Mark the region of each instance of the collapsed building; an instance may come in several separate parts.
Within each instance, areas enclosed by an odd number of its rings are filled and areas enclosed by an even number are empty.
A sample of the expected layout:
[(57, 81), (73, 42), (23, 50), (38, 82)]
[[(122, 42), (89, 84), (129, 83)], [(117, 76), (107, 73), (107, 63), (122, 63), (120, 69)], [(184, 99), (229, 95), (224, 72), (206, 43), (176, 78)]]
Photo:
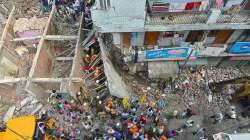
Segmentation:
[(69, 93), (73, 96), (75, 96), (83, 82), (80, 68), (82, 64), (81, 51), (80, 47), (84, 37), (83, 29), (81, 30), (83, 22), (83, 15), (80, 15), (79, 21), (76, 25), (66, 22), (64, 17), (63, 19), (54, 7), (49, 15), (34, 17), (21, 17), (20, 15), (16, 16), (17, 9), (14, 7), (7, 11), (9, 11), (8, 15), (1, 11), (1, 27), (3, 27), (0, 48), (0, 80), (1, 112), (2, 114), (8, 109), (9, 105), (16, 103), (28, 95), (34, 95), (43, 101), (48, 97), (49, 90), (54, 89), (60, 92)]

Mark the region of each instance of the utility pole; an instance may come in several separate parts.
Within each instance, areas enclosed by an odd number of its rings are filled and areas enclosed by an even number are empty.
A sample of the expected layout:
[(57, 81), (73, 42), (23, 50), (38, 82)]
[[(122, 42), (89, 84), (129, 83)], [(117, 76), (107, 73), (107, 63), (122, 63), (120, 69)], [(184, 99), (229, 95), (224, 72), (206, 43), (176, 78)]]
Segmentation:
[(188, 57), (186, 58), (184, 63), (181, 67), (182, 70), (185, 66), (186, 68), (186, 65), (192, 54), (194, 50), (194, 49), (195, 48), (191, 49), (191, 51)]

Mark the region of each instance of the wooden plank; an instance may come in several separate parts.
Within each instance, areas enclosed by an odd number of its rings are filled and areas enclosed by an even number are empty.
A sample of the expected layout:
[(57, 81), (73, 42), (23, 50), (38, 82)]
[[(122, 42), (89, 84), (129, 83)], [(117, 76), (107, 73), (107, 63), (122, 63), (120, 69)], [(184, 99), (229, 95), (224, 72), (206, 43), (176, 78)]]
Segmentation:
[(214, 44), (222, 44), (226, 43), (226, 42), (229, 38), (233, 32), (235, 30), (220, 30), (217, 35), (213, 43)]
[(77, 40), (78, 38), (79, 37), (75, 35), (73, 36), (56, 35), (47, 35), (43, 37), (45, 38), (43, 39), (48, 40), (58, 41), (71, 40)]
[(32, 37), (27, 37), (19, 38), (15, 38), (11, 41), (18, 42), (24, 41), (31, 40), (41, 39), (42, 36), (34, 36)]
[(17, 83), (23, 80), (24, 79), (18, 78), (10, 78), (8, 79), (4, 79), (0, 80), (0, 84), (13, 83)]
[(123, 35), (123, 45), (126, 47), (130, 47), (131, 45), (131, 36), (130, 32), (124, 32)]
[(73, 57), (57, 57), (56, 60), (59, 61), (71, 61), (75, 58)]
[(160, 33), (158, 32), (146, 32), (145, 35), (144, 44), (147, 45), (156, 45), (158, 40), (158, 37)]
[(230, 57), (230, 60), (239, 60), (237, 61), (242, 60), (250, 60), (250, 56), (240, 56), (236, 57)]

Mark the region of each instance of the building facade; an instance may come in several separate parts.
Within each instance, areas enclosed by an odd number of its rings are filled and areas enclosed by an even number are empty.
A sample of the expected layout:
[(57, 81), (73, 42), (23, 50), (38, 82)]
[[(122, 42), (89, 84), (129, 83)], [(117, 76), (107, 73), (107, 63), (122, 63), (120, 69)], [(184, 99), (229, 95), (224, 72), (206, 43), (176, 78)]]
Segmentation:
[[(158, 70), (160, 74), (167, 69), (175, 69), (175, 71), (182, 66), (211, 65), (221, 66), (225, 65), (240, 67), (249, 63), (250, 55), (250, 0), (135, 0), (96, 0), (95, 6), (92, 7), (92, 18), (96, 30), (101, 33), (111, 33), (113, 37), (113, 44), (123, 52), (127, 61), (132, 60), (128, 58), (132, 55), (135, 63), (147, 63), (148, 72)], [(158, 63), (160, 67), (156, 67)], [(131, 54), (131, 49), (133, 53)]]

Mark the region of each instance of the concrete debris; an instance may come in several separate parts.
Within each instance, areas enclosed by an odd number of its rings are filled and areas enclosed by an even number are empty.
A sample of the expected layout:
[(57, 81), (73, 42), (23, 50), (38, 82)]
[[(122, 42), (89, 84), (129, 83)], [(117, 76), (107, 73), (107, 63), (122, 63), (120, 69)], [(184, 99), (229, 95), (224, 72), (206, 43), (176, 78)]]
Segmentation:
[(36, 108), (34, 109), (36, 110), (34, 110), (29, 114), (33, 115), (37, 114), (42, 108), (44, 106), (40, 103), (41, 104), (38, 104)]
[[(83, 131), (82, 133), (83, 127), (83, 126), (81, 122), (85, 123), (84, 119), (90, 115), (86, 115), (82, 113), (86, 108), (84, 106), (76, 105), (76, 101), (68, 94), (62, 93), (56, 93), (51, 96), (47, 105), (42, 110), (46, 109), (45, 110), (45, 114), (50, 117), (54, 119), (55, 123), (55, 131), (53, 132), (54, 136), (60, 135), (64, 134), (64, 137), (69, 138), (82, 139)], [(88, 126), (91, 122), (90, 120), (87, 122)]]
[[(178, 94), (182, 95), (183, 99), (186, 103), (187, 105), (190, 101), (194, 104), (199, 104), (202, 106), (209, 106), (207, 107), (213, 110), (213, 109), (218, 108), (223, 110), (228, 105), (230, 98), (231, 97), (227, 95), (229, 94), (217, 93), (211, 93), (207, 83), (215, 82), (219, 82), (232, 79), (239, 78), (244, 76), (245, 75), (239, 71), (241, 70), (230, 68), (225, 68), (205, 67), (201, 67), (196, 69), (183, 70), (179, 75), (174, 81), (175, 89)], [(208, 98), (208, 102), (206, 102), (207, 100)]]
[(45, 28), (47, 21), (48, 21), (48, 17), (39, 18), (35, 17), (31, 17), (33, 18), (21, 18), (17, 19), (14, 25), (13, 29), (15, 33), (18, 32), (22, 32), (32, 30), (36, 30), (42, 33), (44, 28)]
[(16, 8), (17, 6), (18, 10), (16, 14), (19, 16), (23, 16), (21, 17), (27, 16), (31, 16), (38, 15), (36, 16), (40, 15), (40, 11), (39, 6), (37, 3), (38, 3), (38, 0), (3, 0), (0, 2), (4, 3), (5, 7), (6, 6), (10, 11), (14, 5)]
[(21, 103), (17, 105), (16, 110), (19, 110), (23, 107), (29, 103), (33, 100), (33, 97), (31, 96), (29, 96), (25, 98), (20, 102)]
[(28, 53), (29, 52), (27, 48), (25, 47), (21, 47), (21, 46), (15, 49), (15, 51), (19, 54), (17, 55), (21, 56), (25, 53)]
[(227, 80), (234, 79), (246, 76), (238, 69), (234, 68), (221, 68), (209, 67), (207, 70), (207, 75), (209, 83), (216, 82), (226, 81)]

